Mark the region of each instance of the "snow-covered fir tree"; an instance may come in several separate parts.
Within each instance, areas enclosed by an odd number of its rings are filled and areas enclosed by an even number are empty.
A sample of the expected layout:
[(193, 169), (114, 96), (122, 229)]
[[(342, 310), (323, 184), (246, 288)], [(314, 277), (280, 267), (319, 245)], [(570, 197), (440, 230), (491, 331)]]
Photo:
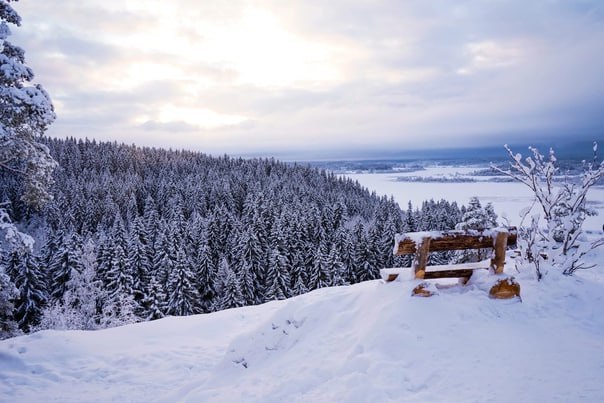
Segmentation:
[(49, 266), (47, 267), (49, 278), (49, 293), (52, 301), (61, 300), (67, 288), (67, 284), (74, 272), (81, 271), (80, 252), (80, 242), (79, 235), (73, 232), (69, 238), (65, 236), (60, 239), (60, 243), (50, 259)]
[[(476, 230), (489, 229), (497, 227), (497, 216), (494, 211), (492, 204), (489, 202), (484, 208), (477, 196), (472, 196), (461, 218), (461, 222), (456, 225), (456, 229), (461, 230)], [(466, 250), (454, 252), (448, 252), (447, 260), (453, 259), (457, 262), (462, 263), (474, 261), (480, 261), (488, 257), (492, 250), (486, 249), (479, 249), (477, 250)]]
[(155, 276), (151, 276), (150, 282), (146, 296), (143, 302), (145, 309), (145, 314), (144, 319), (148, 321), (162, 318), (166, 315), (167, 309), (167, 303), (166, 296), (164, 292), (164, 288), (157, 280)]
[(226, 258), (222, 258), (220, 263), (218, 272), (221, 283), (218, 294), (219, 298), (216, 302), (217, 304), (217, 310), (244, 306), (245, 304), (238, 279), (235, 273), (228, 262)]
[(169, 274), (167, 286), (167, 313), (176, 316), (185, 316), (201, 312), (200, 299), (195, 283), (196, 283), (193, 271), (191, 269), (189, 260), (183, 248), (181, 247), (177, 250), (176, 257), (173, 269)]
[(128, 247), (127, 254), (128, 267), (132, 274), (133, 280), (132, 288), (135, 301), (140, 305), (146, 297), (146, 290), (149, 284), (149, 277), (152, 271), (151, 254), (149, 248), (149, 244), (143, 220), (141, 216), (136, 216), (132, 222), (132, 227), (129, 234), (127, 243)]
[(470, 200), (465, 212), (462, 217), (462, 221), (457, 224), (456, 228), (462, 230), (474, 229), (475, 230), (492, 228), (497, 227), (497, 216), (494, 211), (492, 204), (490, 202), (483, 208), (478, 197), (474, 196), (470, 198)]
[(14, 318), (22, 330), (27, 332), (31, 328), (36, 326), (39, 322), (42, 315), (42, 311), (49, 299), (47, 286), (44, 275), (40, 268), (37, 257), (33, 253), (31, 249), (24, 245), (10, 251), (5, 262), (6, 271), (9, 276), (17, 288), (19, 296), (14, 301)]
[(216, 284), (219, 279), (217, 279), (217, 267), (215, 267), (207, 244), (207, 240), (205, 237), (199, 244), (197, 253), (195, 257), (195, 263), (194, 272), (198, 289), (198, 293), (200, 298), (199, 304), (203, 312), (210, 312), (212, 308), (212, 304), (216, 294)]
[(19, 328), (14, 316), (14, 306), (13, 301), (19, 296), (19, 292), (10, 278), (5, 272), (5, 268), (0, 260), (0, 340), (15, 336), (19, 334)]
[(5, 174), (17, 177), (22, 184), (21, 198), (28, 206), (39, 208), (51, 197), (47, 190), (52, 181), (52, 172), (57, 164), (50, 155), (47, 147), (39, 143), (37, 139), (55, 119), (54, 109), (49, 96), (40, 84), (31, 84), (34, 77), (32, 69), (25, 65), (24, 50), (7, 40), (11, 33), (9, 25), (20, 26), (21, 18), (7, 1), (3, 0), (0, 3), (0, 170)]

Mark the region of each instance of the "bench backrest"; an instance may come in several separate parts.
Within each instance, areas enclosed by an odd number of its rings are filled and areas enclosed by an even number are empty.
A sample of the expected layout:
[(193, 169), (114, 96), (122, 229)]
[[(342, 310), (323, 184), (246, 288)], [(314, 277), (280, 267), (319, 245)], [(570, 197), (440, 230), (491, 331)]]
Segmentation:
[(507, 233), (507, 245), (512, 246), (516, 245), (517, 237), (517, 231), (515, 227), (503, 228), (480, 230), (431, 231), (421, 232), (416, 232), (401, 234), (397, 234), (394, 253), (397, 255), (417, 254), (418, 247), (426, 239), (430, 239), (429, 248), (428, 252), (437, 251), (444, 251), (473, 249), (494, 248), (497, 234), (502, 233)]
[(479, 230), (414, 232), (403, 234), (397, 234), (393, 251), (395, 255), (415, 254), (413, 265), (416, 277), (424, 279), (429, 252), (472, 249), (493, 248), (495, 252), (491, 263), (491, 267), (495, 273), (502, 273), (505, 262), (505, 251), (508, 246), (516, 245), (517, 235), (516, 227)]

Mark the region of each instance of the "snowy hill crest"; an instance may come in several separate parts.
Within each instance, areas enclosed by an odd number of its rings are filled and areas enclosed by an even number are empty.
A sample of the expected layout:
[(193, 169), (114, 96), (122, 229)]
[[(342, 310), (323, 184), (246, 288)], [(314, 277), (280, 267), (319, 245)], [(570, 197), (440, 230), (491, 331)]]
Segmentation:
[(536, 401), (600, 401), (604, 395), (601, 379), (604, 374), (604, 320), (600, 313), (604, 280), (600, 273), (587, 271), (583, 277), (550, 277), (538, 283), (527, 274), (519, 277), (523, 287), (523, 303), (491, 300), (479, 287), (454, 288), (427, 299), (410, 297), (413, 281), (393, 282), (369, 281), (357, 285), (322, 289), (287, 300), (188, 317), (170, 318), (99, 331), (46, 331), (0, 342), (0, 401), (11, 401), (94, 401), (127, 400), (132, 401), (245, 402), (334, 402), (450, 401), (452, 395), (461, 401)]

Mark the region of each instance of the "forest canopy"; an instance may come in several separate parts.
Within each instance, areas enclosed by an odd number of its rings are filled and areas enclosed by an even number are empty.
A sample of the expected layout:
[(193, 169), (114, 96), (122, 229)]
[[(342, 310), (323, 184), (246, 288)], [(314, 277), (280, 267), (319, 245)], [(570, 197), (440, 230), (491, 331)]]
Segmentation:
[[(306, 166), (288, 164), (271, 159), (249, 159), (210, 156), (195, 152), (166, 150), (84, 140), (44, 138), (43, 142), (60, 165), (54, 174), (53, 199), (39, 212), (33, 211), (19, 199), (22, 184), (6, 174), (1, 177), (3, 198), (11, 201), (10, 215), (28, 227), (37, 240), (35, 251), (6, 251), (2, 259), (13, 279), (26, 270), (36, 280), (21, 283), (34, 286), (46, 297), (28, 304), (28, 312), (16, 316), (23, 331), (38, 326), (56, 328), (97, 328), (172, 315), (189, 315), (290, 297), (321, 287), (348, 284), (378, 278), (378, 269), (404, 263), (392, 257), (392, 243), (396, 232), (430, 229), (453, 229), (465, 212), (454, 203), (426, 201), (420, 209), (402, 211), (394, 199), (377, 196), (350, 179)], [(26, 295), (21, 285), (21, 299)]]

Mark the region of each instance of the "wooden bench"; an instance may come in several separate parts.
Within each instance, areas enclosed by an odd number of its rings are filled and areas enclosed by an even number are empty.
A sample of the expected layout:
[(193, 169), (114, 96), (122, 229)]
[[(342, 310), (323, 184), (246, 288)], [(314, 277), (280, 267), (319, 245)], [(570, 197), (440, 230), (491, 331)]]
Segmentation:
[[(508, 246), (515, 246), (517, 238), (517, 232), (515, 227), (482, 230), (415, 232), (397, 235), (393, 251), (395, 255), (403, 255), (414, 254), (412, 265), (415, 279), (421, 280), (445, 278), (462, 278), (464, 283), (468, 281), (476, 269), (491, 269), (494, 274), (502, 274), (504, 269), (506, 250)], [(494, 251), (493, 257), (480, 262), (450, 265), (427, 266), (429, 252), (477, 249), (486, 249), (491, 247)], [(401, 273), (410, 268), (389, 268), (380, 270), (382, 278), (387, 282), (395, 281)]]

